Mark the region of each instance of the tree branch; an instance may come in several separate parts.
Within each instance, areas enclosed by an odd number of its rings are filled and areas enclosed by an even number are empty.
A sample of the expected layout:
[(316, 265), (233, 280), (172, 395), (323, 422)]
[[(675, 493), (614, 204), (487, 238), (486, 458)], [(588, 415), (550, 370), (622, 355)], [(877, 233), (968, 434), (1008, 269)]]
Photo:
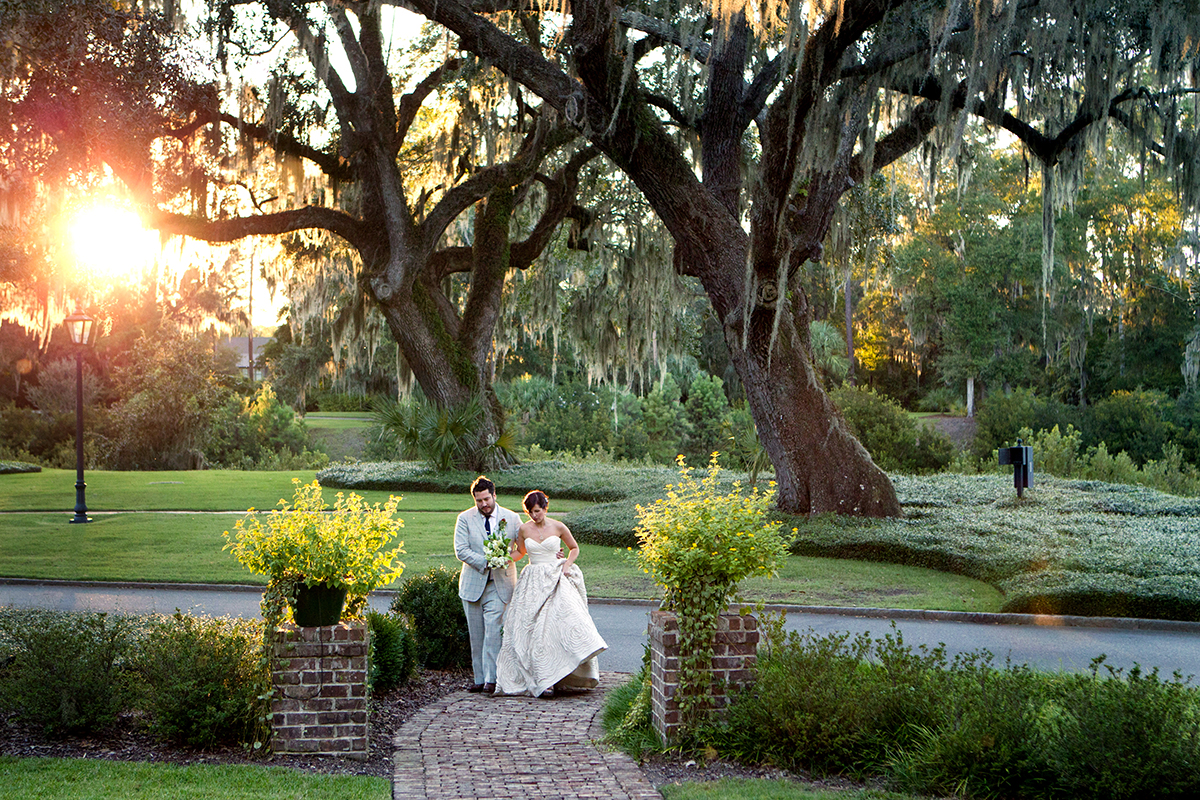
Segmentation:
[(205, 109), (197, 112), (192, 121), (182, 127), (166, 131), (165, 135), (182, 140), (186, 139), (203, 126), (216, 122), (227, 124), (242, 133), (269, 145), (277, 151), (308, 160), (320, 168), (324, 174), (341, 182), (348, 182), (356, 179), (356, 173), (349, 163), (335, 155), (318, 150), (291, 136), (274, 131), (265, 126), (248, 121), (227, 113)]
[(551, 178), (541, 180), (547, 186), (548, 194), (546, 207), (530, 235), (523, 241), (512, 245), (509, 266), (516, 269), (526, 269), (539, 257), (551, 240), (559, 225), (572, 208), (578, 188), (579, 174), (584, 165), (600, 154), (597, 148), (589, 146), (579, 151)]
[(365, 233), (358, 220), (340, 211), (321, 207), (309, 206), (302, 208), (267, 214), (218, 220), (211, 220), (156, 210), (148, 214), (148, 220), (155, 229), (169, 234), (182, 235), (209, 242), (230, 242), (252, 235), (275, 235), (307, 229), (322, 229), (338, 235), (357, 249), (365, 243)]

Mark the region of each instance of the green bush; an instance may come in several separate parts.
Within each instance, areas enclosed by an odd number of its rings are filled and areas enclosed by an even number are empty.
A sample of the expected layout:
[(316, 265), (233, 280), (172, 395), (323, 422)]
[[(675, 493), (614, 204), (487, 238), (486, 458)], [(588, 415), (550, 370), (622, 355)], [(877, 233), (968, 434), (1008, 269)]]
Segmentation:
[(1142, 465), (1161, 456), (1166, 446), (1179, 436), (1179, 429), (1168, 420), (1174, 409), (1174, 402), (1162, 392), (1140, 390), (1136, 391), (1119, 391), (1089, 406), (1085, 415), (1083, 429), (1085, 446), (1094, 447), (1103, 442), (1113, 452), (1126, 452), (1136, 464)]
[(649, 438), (648, 453), (650, 459), (658, 463), (673, 464), (676, 457), (684, 451), (692, 430), (685, 408), (680, 401), (681, 392), (672, 374), (666, 373), (659, 384), (643, 400), (643, 425)]
[(392, 612), (405, 615), (410, 621), (416, 640), (417, 657), (422, 666), (435, 669), (471, 666), (470, 642), (466, 619), (458, 589), (458, 575), (441, 565), (408, 579), (397, 592), (390, 607)]
[(1043, 707), (1042, 735), (1037, 743), (1043, 749), (1055, 778), (1054, 793), (1060, 797), (1121, 798), (1192, 798), (1200, 795), (1200, 776), (1195, 767), (1200, 761), (1200, 719), (1195, 688), (1182, 683), (1177, 674), (1172, 682), (1160, 679), (1156, 670), (1146, 675), (1136, 665), (1126, 675), (1107, 666), (1108, 675), (1101, 677), (1099, 659), (1089, 673), (1061, 677), (1053, 703)]
[(897, 634), (874, 640), (864, 634), (851, 640), (847, 634), (809, 634), (793, 634), (760, 650), (758, 682), (732, 699), (725, 722), (700, 731), (700, 743), (748, 763), (767, 763), (825, 774), (844, 773), (881, 780), (902, 791), (968, 798), (1186, 798), (1200, 792), (1200, 774), (1193, 768), (1200, 756), (1200, 697), (1196, 689), (1177, 675), (1169, 681), (1133, 668), (1127, 674), (1104, 667), (1101, 656), (1087, 673), (1042, 673), (1021, 664), (994, 668), (992, 654), (982, 651), (947, 659), (942, 649), (909, 648)]
[(522, 439), (527, 444), (535, 444), (548, 452), (572, 452), (587, 454), (603, 450), (617, 460), (639, 460), (647, 456), (650, 440), (643, 422), (643, 403), (636, 395), (606, 386), (590, 386), (577, 379), (547, 392), (541, 382), (522, 382), (504, 393), (517, 406), (509, 407), (513, 416), (522, 419)]
[[(75, 443), (76, 421), (74, 413), (54, 415), (40, 413), (32, 409), (17, 407), (10, 402), (0, 403), (0, 459), (33, 462), (49, 468), (74, 468), (76, 461)], [(85, 447), (91, 450), (91, 430), (85, 430)]]
[(198, 617), (177, 612), (173, 616), (157, 618), (151, 625), (135, 666), (145, 691), (144, 701), (152, 730), (167, 740), (197, 747), (236, 743), (253, 743), (265, 739), (266, 697), (270, 681), (260, 657), (263, 632), (259, 623), (240, 619)]
[(831, 391), (830, 396), (852, 431), (881, 469), (909, 474), (919, 474), (941, 471), (952, 461), (954, 450), (952, 443), (943, 435), (927, 427), (918, 428), (909, 415), (895, 402), (869, 389), (845, 386)]
[[(638, 522), (636, 503), (631, 500), (597, 504), (571, 512), (563, 518), (570, 528), (572, 533), (579, 542), (617, 548), (638, 547), (638, 540), (634, 531)], [(652, 503), (654, 498), (648, 497), (642, 503)]]
[(417, 670), (417, 645), (413, 630), (402, 616), (372, 611), (367, 611), (366, 618), (370, 631), (370, 669), (369, 680), (372, 692), (383, 693), (409, 682)]
[(255, 394), (250, 398), (230, 397), (218, 415), (203, 449), (206, 460), (214, 466), (236, 469), (300, 469), (320, 467), (328, 463), (328, 458), (309, 450), (310, 439), (304, 424), (290, 407), (280, 402), (269, 382), (263, 382)]
[(902, 749), (897, 749), (885, 764), (891, 784), (911, 792), (933, 796), (998, 797), (1035, 797), (1052, 785), (1053, 778), (1043, 748), (1041, 708), (1046, 707), (1050, 680), (1024, 665), (999, 670), (991, 668), (989, 656), (973, 656), (956, 660), (950, 671), (939, 674), (946, 686), (933, 720), (914, 728)]
[(898, 633), (876, 642), (866, 633), (851, 639), (848, 633), (803, 636), (792, 632), (760, 659), (758, 681), (734, 699), (725, 722), (703, 735), (721, 750), (753, 763), (766, 761), (794, 770), (804, 769), (827, 773), (879, 771), (896, 748), (903, 747), (919, 727), (932, 725), (946, 689), (939, 670), (947, 665), (943, 648), (910, 650)]
[(373, 397), (366, 394), (352, 394), (344, 392), (318, 392), (315, 401), (318, 409), (323, 412), (370, 412), (373, 407)]
[(483, 406), (474, 398), (454, 408), (441, 407), (423, 398), (410, 398), (400, 402), (380, 397), (373, 402), (374, 418), (383, 440), (382, 447), (405, 458), (425, 460), (440, 472), (447, 472), (481, 453), (490, 461), (509, 463), (509, 453), (514, 443), (511, 435), (503, 431), (494, 442), (482, 442)]
[(0, 664), (6, 664), (0, 671), (0, 704), (53, 734), (102, 730), (113, 723), (128, 697), (129, 683), (124, 667), (135, 640), (135, 623), (132, 617), (102, 613), (76, 613), (5, 607), (0, 609)]
[(687, 450), (688, 458), (696, 463), (705, 463), (713, 452), (729, 450), (727, 438), (723, 425), (731, 409), (726, 396), (722, 379), (702, 372), (691, 383), (685, 405), (692, 433)]
[(993, 458), (994, 451), (1001, 446), (1013, 445), (1022, 428), (1028, 428), (1034, 431), (1049, 430), (1057, 425), (1065, 429), (1069, 423), (1079, 428), (1078, 411), (1058, 401), (1040, 398), (1030, 389), (1017, 389), (1008, 394), (997, 392), (989, 393), (981, 404), (977, 417), (976, 430), (971, 450), (978, 459), (985, 461)]

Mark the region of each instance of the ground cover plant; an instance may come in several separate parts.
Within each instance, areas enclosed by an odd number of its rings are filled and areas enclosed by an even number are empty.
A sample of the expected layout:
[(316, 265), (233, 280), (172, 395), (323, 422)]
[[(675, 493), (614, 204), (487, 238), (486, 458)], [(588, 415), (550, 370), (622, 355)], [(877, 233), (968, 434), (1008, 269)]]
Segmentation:
[[(491, 475), (501, 492), (522, 495), (534, 489), (545, 491), (552, 499), (579, 499), (593, 501), (623, 500), (633, 497), (653, 496), (675, 477), (675, 469), (665, 466), (625, 466), (592, 462), (570, 463), (554, 460), (521, 464)], [(477, 474), (460, 470), (439, 471), (422, 461), (392, 461), (333, 465), (318, 471), (317, 478), (322, 486), (360, 491), (369, 489), (394, 491), (401, 490), (454, 493), (463, 493)]]
[(1140, 487), (1039, 477), (1034, 488), (1018, 499), (1007, 476), (938, 475), (919, 477), (895, 476), (895, 484), (906, 513), (901, 519), (850, 522), (830, 516), (797, 521), (798, 534), (790, 549), (796, 554), (889, 561), (959, 573), (992, 584), (1005, 593), (1004, 611), (1138, 617), (1191, 620), (1200, 619), (1200, 500), (1173, 496)]

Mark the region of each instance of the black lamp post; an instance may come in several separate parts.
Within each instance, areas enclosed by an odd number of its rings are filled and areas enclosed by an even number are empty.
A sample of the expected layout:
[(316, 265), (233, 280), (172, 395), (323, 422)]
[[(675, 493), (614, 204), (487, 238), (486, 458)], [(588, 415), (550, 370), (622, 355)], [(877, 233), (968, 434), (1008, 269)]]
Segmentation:
[(83, 425), (83, 349), (91, 344), (94, 319), (80, 310), (76, 311), (64, 320), (76, 350), (77, 363), (76, 430), (77, 479), (76, 484), (76, 502), (74, 510), (74, 517), (70, 519), (70, 523), (86, 523), (91, 521), (87, 514), (87, 509), (85, 499)]

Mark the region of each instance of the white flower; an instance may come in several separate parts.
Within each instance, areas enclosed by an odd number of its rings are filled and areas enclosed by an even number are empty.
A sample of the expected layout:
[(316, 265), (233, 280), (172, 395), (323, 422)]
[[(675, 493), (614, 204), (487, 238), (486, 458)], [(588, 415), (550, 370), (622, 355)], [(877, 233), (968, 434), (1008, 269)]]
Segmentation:
[[(505, 569), (511, 562), (509, 555), (510, 543), (507, 537), (500, 535), (492, 535), (485, 540), (484, 550), (488, 568)], [(505, 521), (501, 520), (499, 528), (503, 530)]]

